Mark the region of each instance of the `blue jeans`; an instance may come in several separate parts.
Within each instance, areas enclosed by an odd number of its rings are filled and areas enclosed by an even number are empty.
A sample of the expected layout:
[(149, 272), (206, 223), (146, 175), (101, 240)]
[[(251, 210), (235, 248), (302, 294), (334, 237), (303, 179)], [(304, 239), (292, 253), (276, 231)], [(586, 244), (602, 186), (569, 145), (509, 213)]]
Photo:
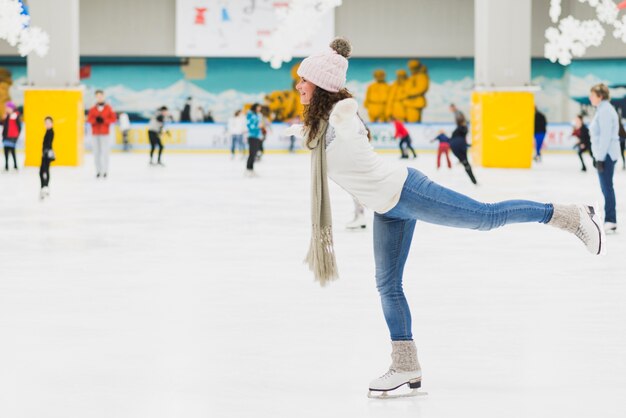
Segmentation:
[(545, 132), (540, 132), (534, 134), (536, 149), (536, 155), (541, 157), (541, 153), (542, 145), (544, 141), (546, 134)]
[(605, 202), (604, 210), (605, 208), (605, 222), (617, 223), (616, 218), (616, 200), (613, 182), (614, 171), (616, 163), (607, 155), (604, 161), (604, 169), (602, 172), (598, 172), (601, 188)]
[(235, 150), (237, 149), (242, 153), (243, 153), (245, 149), (243, 141), (243, 134), (239, 135), (232, 135), (231, 138), (232, 139), (231, 144), (231, 154), (235, 154)]
[(514, 200), (497, 203), (482, 203), (434, 183), (419, 171), (410, 168), (408, 176), (402, 190), (400, 200), (394, 208), (384, 214), (375, 213), (374, 224), (374, 250), (376, 269), (376, 283), (381, 299), (384, 315), (393, 341), (412, 339), (410, 311), (402, 287), (403, 270), (409, 251), (415, 226), (417, 220), (440, 225), (480, 230), (488, 230), (512, 223), (533, 222), (546, 223), (552, 219), (553, 205), (521, 200)]

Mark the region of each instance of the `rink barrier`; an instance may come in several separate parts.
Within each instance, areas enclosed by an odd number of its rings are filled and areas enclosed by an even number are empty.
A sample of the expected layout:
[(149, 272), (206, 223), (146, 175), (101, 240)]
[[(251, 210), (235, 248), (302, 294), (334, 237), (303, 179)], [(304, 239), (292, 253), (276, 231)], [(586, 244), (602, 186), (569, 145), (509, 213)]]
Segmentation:
[[(207, 124), (183, 123), (173, 123), (166, 126), (171, 135), (163, 135), (163, 141), (167, 152), (178, 153), (213, 153), (217, 154), (230, 152), (230, 139), (226, 134), (225, 124), (221, 123)], [(412, 138), (412, 145), (418, 152), (435, 152), (438, 144), (430, 142), (442, 128), (448, 135), (454, 130), (454, 123), (422, 123), (420, 124), (405, 124)], [(576, 140), (570, 137), (572, 127), (568, 124), (548, 124), (548, 133), (544, 142), (544, 150), (548, 152), (555, 151), (564, 152), (573, 150)], [(393, 153), (398, 152), (398, 141), (393, 138), (393, 124), (387, 123), (372, 123), (368, 125), (373, 137), (372, 143), (376, 151), (382, 153)], [(279, 134), (286, 128), (286, 124), (274, 123), (264, 145), (266, 154), (275, 154), (288, 153), (289, 138)], [(132, 123), (129, 135), (132, 152), (141, 152), (149, 149), (146, 123)], [(122, 136), (118, 126), (114, 126), (111, 130), (112, 140), (112, 148), (114, 152), (122, 150)], [(88, 124), (85, 133), (85, 150), (91, 151), (92, 139)], [(296, 153), (304, 153), (308, 152), (302, 145), (300, 140), (296, 139), (295, 148)], [(19, 138), (18, 149), (23, 149), (23, 139)]]

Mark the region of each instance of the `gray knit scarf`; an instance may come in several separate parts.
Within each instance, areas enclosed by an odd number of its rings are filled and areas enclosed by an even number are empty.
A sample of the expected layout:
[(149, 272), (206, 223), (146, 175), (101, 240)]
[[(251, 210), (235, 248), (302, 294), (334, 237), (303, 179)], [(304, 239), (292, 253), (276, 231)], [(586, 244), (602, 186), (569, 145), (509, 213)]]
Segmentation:
[(328, 125), (328, 121), (322, 120), (317, 135), (309, 144), (312, 151), (311, 158), (311, 175), (312, 233), (309, 250), (305, 260), (320, 285), (324, 286), (329, 282), (338, 278), (338, 274), (334, 251), (332, 231), (332, 219), (328, 189), (325, 138)]

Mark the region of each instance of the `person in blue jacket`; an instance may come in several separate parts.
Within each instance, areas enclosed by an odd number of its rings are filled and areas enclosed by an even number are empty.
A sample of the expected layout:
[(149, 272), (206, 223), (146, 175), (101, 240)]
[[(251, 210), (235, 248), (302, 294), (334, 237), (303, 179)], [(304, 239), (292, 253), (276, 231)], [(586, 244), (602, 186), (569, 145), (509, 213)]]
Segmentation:
[(596, 168), (598, 172), (601, 189), (605, 199), (605, 211), (604, 228), (606, 233), (615, 232), (617, 228), (616, 207), (616, 200), (613, 180), (615, 165), (620, 157), (619, 134), (619, 117), (615, 109), (610, 103), (610, 96), (608, 87), (603, 84), (597, 84), (591, 88), (589, 98), (592, 105), (597, 109), (590, 126), (591, 143), (593, 154), (596, 159)]
[(254, 103), (247, 114), (247, 124), (248, 138), (249, 154), (246, 167), (246, 175), (251, 176), (255, 176), (254, 169), (254, 163), (261, 146), (261, 140), (262, 134), (260, 126), (261, 118), (261, 105), (257, 103)]

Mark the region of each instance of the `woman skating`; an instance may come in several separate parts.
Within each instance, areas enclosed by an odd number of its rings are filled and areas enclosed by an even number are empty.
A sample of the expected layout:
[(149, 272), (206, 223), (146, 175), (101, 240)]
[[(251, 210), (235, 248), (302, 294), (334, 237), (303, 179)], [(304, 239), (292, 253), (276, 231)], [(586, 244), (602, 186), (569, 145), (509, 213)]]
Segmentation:
[(261, 105), (257, 103), (254, 103), (247, 114), (248, 147), (249, 151), (246, 167), (246, 176), (251, 177), (255, 177), (254, 164), (260, 150), (262, 134), (261, 129), (261, 123), (262, 117), (260, 113), (261, 109)]
[(42, 158), (39, 175), (40, 177), (40, 199), (42, 200), (49, 196), (50, 166), (51, 162), (55, 160), (55, 158), (52, 146), (54, 137), (53, 124), (53, 119), (49, 116), (44, 119), (46, 130), (43, 141), (42, 150)]
[[(462, 163), (467, 174), (473, 184), (477, 184), (477, 182), (468, 159), (467, 154), (468, 143), (466, 138), (468, 133), (466, 122), (464, 118), (457, 118), (457, 125), (451, 136), (448, 140), (452, 151), (456, 158)], [(445, 136), (443, 132), (438, 136)]]
[(150, 145), (150, 156), (149, 165), (155, 165), (153, 161), (153, 154), (158, 146), (158, 155), (156, 165), (163, 166), (164, 165), (161, 160), (163, 149), (162, 134), (163, 136), (165, 123), (168, 117), (168, 108), (165, 106), (161, 106), (149, 121), (148, 128), (148, 133)]
[(407, 384), (414, 389), (421, 385), (421, 373), (411, 329), (411, 315), (402, 288), (403, 269), (408, 255), (416, 220), (442, 225), (480, 230), (487, 230), (514, 223), (533, 222), (548, 224), (576, 234), (593, 254), (600, 254), (604, 248), (604, 235), (593, 207), (582, 205), (560, 205), (519, 200), (488, 204), (479, 202), (434, 183), (418, 170), (391, 163), (377, 156), (368, 140), (367, 131), (357, 113), (358, 104), (345, 88), (350, 44), (342, 39), (337, 39), (330, 44), (332, 49), (306, 58), (299, 67), (298, 74), (301, 78), (297, 86), (302, 103), (305, 107), (303, 134), (306, 144), (312, 151), (312, 237), (306, 261), (319, 283), (324, 284), (338, 277), (333, 245), (331, 213), (327, 180), (327, 176), (369, 208), (375, 211), (374, 224), (374, 253), (376, 268), (376, 281), (392, 342), (392, 363), (387, 373), (370, 383), (370, 393), (384, 393)]
[(596, 107), (596, 112), (590, 126), (591, 144), (596, 161), (596, 168), (598, 172), (601, 189), (604, 196), (605, 221), (604, 228), (606, 232), (615, 232), (617, 228), (616, 207), (616, 200), (613, 182), (614, 170), (620, 153), (619, 140), (619, 117), (615, 109), (609, 102), (609, 88), (602, 83), (591, 87), (589, 98), (592, 105)]

